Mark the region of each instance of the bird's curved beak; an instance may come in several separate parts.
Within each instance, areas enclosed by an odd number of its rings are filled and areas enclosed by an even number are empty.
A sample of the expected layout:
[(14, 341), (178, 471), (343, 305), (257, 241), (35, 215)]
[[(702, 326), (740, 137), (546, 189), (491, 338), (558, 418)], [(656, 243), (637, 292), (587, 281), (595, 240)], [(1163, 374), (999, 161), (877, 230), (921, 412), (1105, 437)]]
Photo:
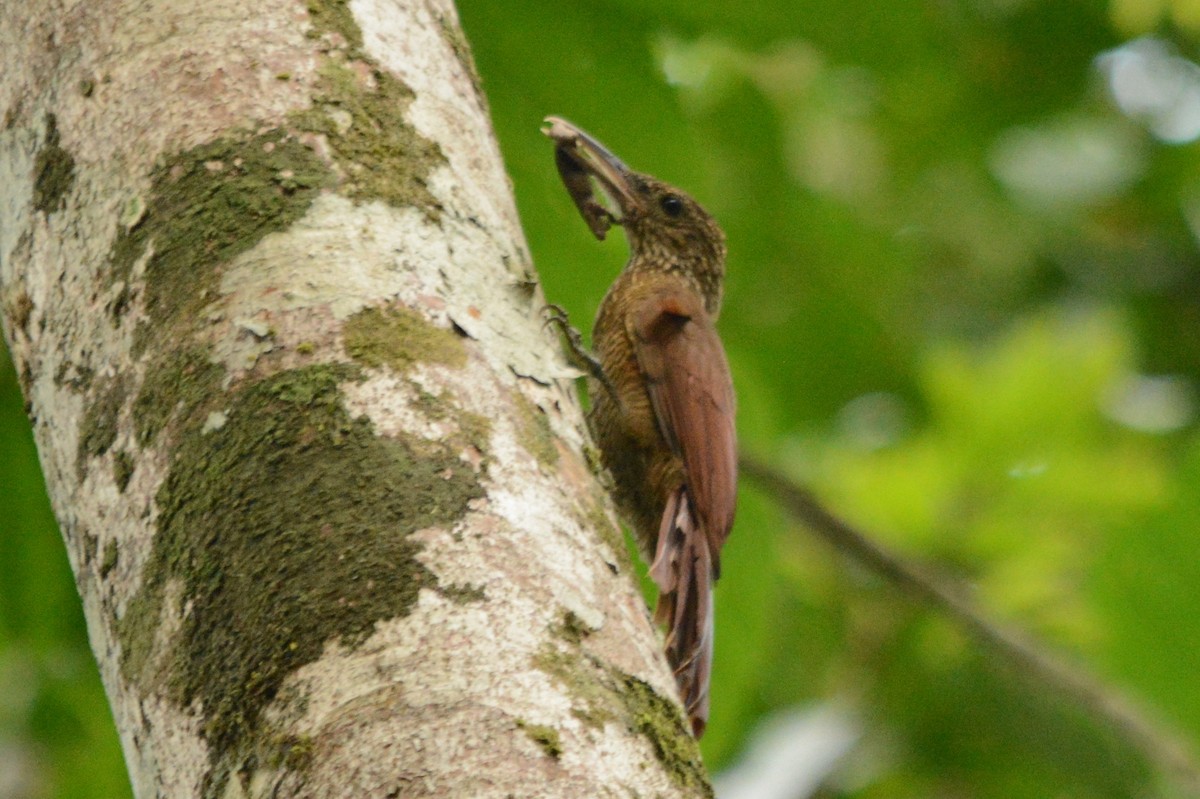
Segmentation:
[[(587, 132), (560, 117), (547, 116), (541, 131), (555, 142), (557, 166), (564, 184), (580, 212), (596, 237), (602, 240), (611, 224), (619, 224), (640, 203), (633, 187), (631, 170), (617, 157)], [(593, 177), (620, 213), (620, 218), (596, 200), (592, 182)]]

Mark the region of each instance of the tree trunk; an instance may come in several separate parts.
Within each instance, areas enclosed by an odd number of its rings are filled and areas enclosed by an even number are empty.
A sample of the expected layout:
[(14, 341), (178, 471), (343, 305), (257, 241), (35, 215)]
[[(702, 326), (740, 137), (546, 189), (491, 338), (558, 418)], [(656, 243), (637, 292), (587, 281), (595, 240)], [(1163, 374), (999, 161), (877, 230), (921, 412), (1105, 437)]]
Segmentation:
[(555, 342), (540, 329), (542, 303), (466, 45), (449, 0), (265, 0), (260, 3), (103, 0), (6, 4), (0, 15), (0, 277), (6, 338), (19, 371), (53, 505), (64, 536), (137, 797), (692, 796), (710, 793), (604, 493), (585, 460), (581, 415)]

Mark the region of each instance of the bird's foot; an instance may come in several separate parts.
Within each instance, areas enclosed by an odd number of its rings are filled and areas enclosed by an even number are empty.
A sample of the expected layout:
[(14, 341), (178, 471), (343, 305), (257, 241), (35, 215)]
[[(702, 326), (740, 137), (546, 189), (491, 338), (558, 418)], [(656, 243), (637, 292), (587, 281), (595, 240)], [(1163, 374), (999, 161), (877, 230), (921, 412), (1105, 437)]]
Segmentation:
[(613, 397), (617, 396), (615, 390), (604, 371), (601, 363), (586, 347), (578, 330), (571, 326), (567, 312), (558, 304), (548, 304), (541, 310), (545, 319), (543, 327), (555, 327), (564, 340), (568, 361), (574, 366), (600, 382)]

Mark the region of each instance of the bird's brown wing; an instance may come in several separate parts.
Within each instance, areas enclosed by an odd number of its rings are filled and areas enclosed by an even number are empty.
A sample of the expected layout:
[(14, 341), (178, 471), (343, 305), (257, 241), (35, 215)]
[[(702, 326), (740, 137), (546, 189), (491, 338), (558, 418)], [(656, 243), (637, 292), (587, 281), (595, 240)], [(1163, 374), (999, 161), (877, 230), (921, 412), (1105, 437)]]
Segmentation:
[(639, 285), (638, 298), (628, 317), (629, 331), (661, 435), (684, 464), (685, 483), (670, 489), (662, 517), (651, 574), (660, 591), (656, 617), (668, 625), (666, 651), (696, 737), (701, 736), (707, 723), (713, 640), (712, 585), (719, 573), (719, 552), (732, 526), (736, 488), (736, 448), (734, 428), (734, 396), (726, 357), (712, 321), (694, 288), (676, 276), (658, 275)]
[(716, 577), (719, 573), (719, 553), (730, 532), (734, 516), (736, 493), (736, 443), (734, 423), (735, 399), (727, 358), (712, 320), (695, 289), (677, 276), (666, 274), (652, 280), (629, 315), (630, 332), (660, 430), (668, 444), (684, 463), (688, 493), (705, 533)]

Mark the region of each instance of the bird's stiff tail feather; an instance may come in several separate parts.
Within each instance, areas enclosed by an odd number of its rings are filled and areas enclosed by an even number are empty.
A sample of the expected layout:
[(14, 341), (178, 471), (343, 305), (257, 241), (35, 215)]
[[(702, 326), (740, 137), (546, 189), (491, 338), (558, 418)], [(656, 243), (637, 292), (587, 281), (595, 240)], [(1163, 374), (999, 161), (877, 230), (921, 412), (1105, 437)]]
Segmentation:
[(649, 573), (660, 591), (655, 616), (657, 622), (667, 624), (666, 652), (696, 738), (703, 734), (709, 714), (709, 686), (712, 662), (714, 617), (712, 600), (713, 564), (707, 540), (692, 509), (686, 487), (681, 486), (669, 496), (660, 527), (655, 558)]

